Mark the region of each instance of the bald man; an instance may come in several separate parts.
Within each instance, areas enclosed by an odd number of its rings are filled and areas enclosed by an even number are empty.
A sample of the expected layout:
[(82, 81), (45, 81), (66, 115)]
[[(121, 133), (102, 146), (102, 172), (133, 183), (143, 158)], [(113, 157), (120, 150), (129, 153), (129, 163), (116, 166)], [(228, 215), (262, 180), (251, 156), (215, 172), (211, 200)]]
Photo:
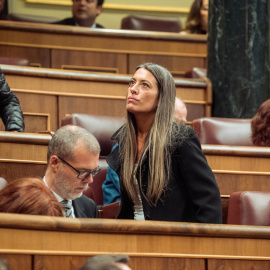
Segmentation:
[(176, 122), (183, 124), (185, 124), (187, 121), (187, 110), (186, 106), (182, 100), (180, 98), (176, 97), (175, 100), (175, 111), (174, 109), (175, 118)]

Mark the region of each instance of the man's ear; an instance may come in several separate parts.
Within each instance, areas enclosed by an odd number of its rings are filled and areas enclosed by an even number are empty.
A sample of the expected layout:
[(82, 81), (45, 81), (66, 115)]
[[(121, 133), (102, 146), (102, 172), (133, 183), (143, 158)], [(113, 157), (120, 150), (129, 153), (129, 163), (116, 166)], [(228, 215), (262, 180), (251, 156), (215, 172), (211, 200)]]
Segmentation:
[(98, 14), (99, 16), (102, 11), (102, 6), (98, 5), (100, 6), (97, 6), (96, 12), (96, 16), (97, 18)]
[(50, 157), (49, 164), (53, 169), (56, 169), (59, 165), (60, 162), (57, 156), (55, 155), (54, 155)]

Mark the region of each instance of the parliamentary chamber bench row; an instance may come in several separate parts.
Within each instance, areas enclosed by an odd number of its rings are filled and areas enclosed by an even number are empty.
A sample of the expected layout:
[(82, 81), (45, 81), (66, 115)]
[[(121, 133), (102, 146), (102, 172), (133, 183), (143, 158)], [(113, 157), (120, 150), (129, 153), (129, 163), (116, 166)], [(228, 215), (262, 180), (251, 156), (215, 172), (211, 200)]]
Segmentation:
[[(125, 102), (128, 84), (132, 75), (100, 74), (78, 71), (72, 71), (53, 69), (14, 66), (8, 65), (2, 65), (1, 68), (11, 89), (19, 99), (25, 118), (25, 131), (32, 133), (44, 131), (55, 131), (61, 126), (61, 121), (67, 114), (80, 113), (108, 116), (125, 117)], [(186, 104), (188, 111), (188, 115), (187, 120), (190, 122), (194, 119), (205, 116), (211, 116), (212, 98), (212, 87), (209, 78), (187, 79), (180, 78), (175, 80), (176, 88), (176, 95), (182, 98)], [(1, 125), (0, 130), (5, 130)]]
[(103, 29), (90, 29), (82, 27), (78, 27), (46, 24), (9, 21), (0, 21), (0, 57), (11, 57), (26, 58), (32, 66), (47, 68), (75, 70), (82, 70), (94, 72), (102, 72), (118, 74), (133, 74), (136, 67), (141, 64), (147, 62), (151, 62), (159, 64), (169, 69), (174, 76), (182, 76), (194, 67), (201, 68), (206, 68), (207, 64), (207, 39), (206, 35), (181, 35), (177, 33), (125, 30)]
[(259, 226), (202, 224), (173, 222), (126, 220), (100, 219), (70, 219), (59, 217), (35, 216), (0, 213), (0, 232), (1, 236), (0, 247), (0, 256), (7, 259), (10, 263), (13, 270), (38, 270), (42, 269), (75, 270), (79, 269), (90, 256), (111, 253), (130, 255), (130, 265), (133, 270), (150, 269), (148, 270), (182, 269), (210, 270), (223, 269), (261, 270), (270, 268), (270, 227)]
[[(267, 147), (243, 146), (207, 145), (202, 144), (202, 150), (210, 166), (214, 173), (221, 195), (223, 206), (223, 223), (226, 223), (229, 197), (233, 192), (240, 191), (266, 191), (270, 192), (270, 178), (269, 167), (270, 149)], [(22, 133), (0, 132), (0, 166), (1, 176), (10, 181), (20, 177), (37, 175), (42, 176), (45, 172), (47, 161), (46, 162), (47, 147), (51, 138), (51, 134)], [(100, 160), (100, 165), (105, 171), (103, 175), (98, 181), (104, 181), (105, 178), (107, 165), (105, 160), (107, 156), (102, 156)]]

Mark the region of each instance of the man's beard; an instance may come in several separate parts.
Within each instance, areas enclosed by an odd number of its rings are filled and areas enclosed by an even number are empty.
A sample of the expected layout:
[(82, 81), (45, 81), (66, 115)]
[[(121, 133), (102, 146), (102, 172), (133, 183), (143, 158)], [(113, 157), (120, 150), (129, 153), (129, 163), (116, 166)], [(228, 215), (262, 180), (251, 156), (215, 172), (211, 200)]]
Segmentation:
[(68, 186), (65, 174), (60, 171), (57, 175), (55, 179), (54, 183), (58, 190), (61, 191), (61, 194), (64, 199), (68, 199), (73, 200), (82, 196), (82, 192), (78, 193), (75, 193), (73, 189)]

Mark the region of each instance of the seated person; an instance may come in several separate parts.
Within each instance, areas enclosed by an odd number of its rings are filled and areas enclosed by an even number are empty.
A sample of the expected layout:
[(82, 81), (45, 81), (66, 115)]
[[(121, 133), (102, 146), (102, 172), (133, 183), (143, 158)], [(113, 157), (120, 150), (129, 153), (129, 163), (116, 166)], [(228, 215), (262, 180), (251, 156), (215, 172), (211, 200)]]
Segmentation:
[(71, 18), (67, 18), (63, 20), (53, 23), (55, 24), (66, 25), (77, 26), (81, 26), (93, 28), (104, 28), (103, 26), (95, 22), (96, 17), (101, 13), (104, 0), (72, 0), (73, 3), (72, 8), (73, 17)]
[(7, 83), (6, 83), (4, 75), (0, 69), (0, 116), (5, 126), (5, 131), (16, 131), (23, 132), (25, 127), (24, 122), (23, 114), (20, 105), (19, 101), (15, 95), (10, 89)]
[(7, 7), (6, 0), (0, 0), (0, 20), (6, 20), (7, 18)]
[(7, 184), (0, 192), (0, 212), (11, 213), (27, 214), (34, 215), (42, 215), (63, 217), (63, 210), (61, 204), (57, 200), (53, 194), (44, 183), (41, 178), (37, 177), (28, 177), (14, 180)]
[[(103, 203), (104, 205), (121, 200), (119, 178), (116, 172), (109, 166), (108, 167), (106, 177), (106, 178), (102, 186), (103, 192)], [(175, 101), (175, 108), (174, 112), (175, 118), (177, 123), (185, 124), (187, 120), (187, 110), (186, 106), (182, 100), (176, 96)], [(118, 145), (115, 145), (112, 150), (114, 150), (114, 148)]]
[(66, 125), (58, 129), (52, 137), (49, 143), (47, 155), (47, 168), (43, 179), (46, 184), (53, 192), (58, 201), (61, 202), (65, 211), (65, 216), (72, 218), (97, 218), (97, 208), (95, 202), (91, 199), (82, 194), (87, 189), (89, 184), (93, 182), (93, 178), (100, 170), (98, 163), (99, 162), (100, 146), (96, 138), (88, 131), (82, 127), (70, 125)]
[(195, 0), (192, 5), (187, 19), (186, 24), (184, 31), (180, 32), (182, 34), (186, 33), (193, 34), (206, 34), (208, 30), (208, 16), (209, 0)]
[(262, 103), (254, 117), (251, 120), (251, 124), (252, 136), (251, 134), (252, 143), (256, 146), (262, 146), (269, 147), (270, 145), (270, 99), (269, 99)]
[(220, 193), (213, 173), (201, 149), (201, 145), (195, 132), (190, 126), (183, 125), (176, 122), (174, 115), (176, 88), (173, 76), (165, 67), (152, 63), (144, 63), (136, 68), (127, 89), (126, 102), (126, 123), (116, 131), (112, 138), (118, 142), (117, 146), (106, 158), (108, 165), (118, 174), (121, 190), (121, 207), (117, 219), (124, 219), (170, 221), (179, 222), (212, 223), (218, 224), (222, 223), (222, 211)]
[(132, 269), (128, 266), (129, 260), (129, 256), (127, 255), (114, 255), (107, 254), (109, 255), (100, 255), (94, 256), (88, 259), (84, 266), (78, 270), (126, 270), (130, 270)]

